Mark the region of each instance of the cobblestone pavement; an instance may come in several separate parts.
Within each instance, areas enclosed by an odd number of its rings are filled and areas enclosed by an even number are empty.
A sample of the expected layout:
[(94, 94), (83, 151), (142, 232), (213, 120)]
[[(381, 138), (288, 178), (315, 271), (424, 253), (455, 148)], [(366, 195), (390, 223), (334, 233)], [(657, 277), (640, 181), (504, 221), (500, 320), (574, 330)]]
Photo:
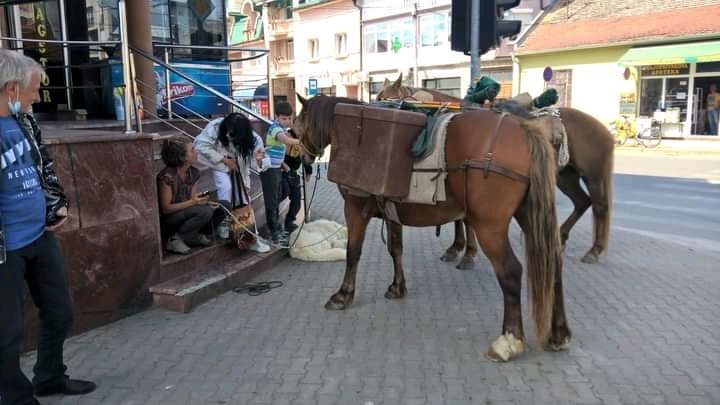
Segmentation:
[[(617, 403), (720, 404), (720, 252), (679, 245), (668, 239), (645, 237), (620, 226), (613, 229), (610, 250), (597, 265), (585, 265), (578, 261), (590, 244), (590, 217), (586, 214), (575, 230), (565, 254), (565, 286), (567, 310), (574, 337), (568, 352), (554, 353), (536, 350), (532, 333), (527, 337), (533, 349), (509, 364), (495, 364), (483, 355), (501, 330), (501, 292), (487, 260), (481, 254), (476, 271), (460, 271), (438, 259), (451, 240), (451, 227), (445, 227), (438, 241), (432, 229), (406, 229), (404, 258), (409, 291), (406, 299), (392, 302), (382, 297), (392, 278), (392, 263), (380, 238), (380, 221), (372, 220), (362, 258), (355, 301), (347, 312), (329, 312), (322, 307), (341, 282), (343, 263), (306, 263), (287, 259), (259, 277), (263, 280), (282, 280), (285, 286), (256, 297), (229, 292), (184, 315), (153, 309), (67, 340), (66, 357), (71, 375), (96, 380), (99, 390), (84, 397), (42, 399), (45, 404), (477, 404), (515, 403), (522, 404)], [(310, 216), (342, 221), (341, 201), (333, 185), (321, 180)], [(516, 254), (523, 256), (517, 227), (511, 231)], [(32, 353), (22, 361), (29, 374), (34, 359)], [(568, 201), (559, 199), (563, 217), (568, 211)], [(532, 331), (531, 319), (525, 314), (526, 331)]]

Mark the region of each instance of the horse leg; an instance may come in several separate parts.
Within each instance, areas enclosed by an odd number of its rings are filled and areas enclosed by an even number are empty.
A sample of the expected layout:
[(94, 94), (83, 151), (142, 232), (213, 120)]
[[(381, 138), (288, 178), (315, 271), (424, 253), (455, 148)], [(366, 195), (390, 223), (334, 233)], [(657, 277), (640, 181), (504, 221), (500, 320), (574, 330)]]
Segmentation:
[(560, 351), (568, 349), (572, 334), (568, 326), (564, 305), (562, 277), (562, 270), (560, 267), (555, 275), (554, 292), (554, 298), (550, 337), (548, 341), (548, 348), (553, 351)]
[(503, 294), (504, 310), (502, 333), (492, 344), (487, 353), (488, 358), (494, 361), (506, 362), (521, 354), (524, 350), (524, 332), (522, 323), (521, 302), (522, 267), (514, 253), (507, 236), (507, 227), (502, 231), (485, 229), (475, 224), (475, 231), (481, 248), (492, 264), (499, 282)]
[(403, 243), (402, 236), (402, 225), (389, 221), (387, 222), (388, 238), (388, 250), (393, 259), (394, 267), (394, 276), (392, 284), (388, 288), (384, 296), (388, 299), (397, 299), (405, 297), (407, 292), (405, 279), (402, 264)]
[(597, 263), (599, 255), (607, 248), (608, 235), (609, 229), (609, 203), (605, 193), (607, 192), (604, 188), (602, 182), (595, 179), (583, 179), (588, 189), (592, 202), (593, 224), (593, 245), (587, 253), (583, 257), (581, 261), (588, 264)]
[(346, 196), (344, 208), (348, 231), (348, 236), (346, 262), (346, 267), (343, 282), (338, 292), (331, 296), (325, 305), (325, 309), (338, 310), (346, 309), (352, 302), (354, 298), (356, 276), (358, 263), (360, 258), (366, 230), (370, 219), (372, 215), (364, 209), (368, 201), (364, 199)]
[(464, 219), (464, 224), (466, 232), (466, 242), (465, 253), (459, 264), (456, 267), (457, 269), (462, 270), (471, 270), (475, 267), (474, 259), (477, 254), (478, 248), (477, 242), (472, 226), (467, 219)]
[(561, 240), (564, 248), (567, 239), (568, 241), (570, 231), (575, 224), (581, 217), (591, 204), (590, 198), (581, 187), (580, 182), (580, 177), (577, 171), (571, 167), (567, 167), (559, 173), (557, 185), (564, 194), (569, 197), (573, 204), (574, 210), (561, 226), (560, 230), (561, 234)]
[(463, 222), (459, 220), (454, 222), (455, 232), (455, 238), (453, 244), (446, 250), (445, 254), (441, 257), (441, 261), (446, 262), (454, 261), (457, 259), (459, 252), (465, 249), (465, 238)]

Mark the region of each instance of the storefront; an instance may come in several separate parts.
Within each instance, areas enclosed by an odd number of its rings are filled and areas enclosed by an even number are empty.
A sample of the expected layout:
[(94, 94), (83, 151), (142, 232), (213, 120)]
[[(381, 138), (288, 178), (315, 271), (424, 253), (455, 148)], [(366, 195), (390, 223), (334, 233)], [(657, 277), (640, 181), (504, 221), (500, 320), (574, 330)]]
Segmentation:
[[(26, 42), (8, 40), (1, 43), (3, 47), (19, 49), (40, 62), (46, 69), (48, 76), (41, 90), (41, 102), (34, 106), (34, 110), (51, 118), (66, 110), (86, 110), (88, 118), (111, 118), (116, 116), (113, 100), (113, 95), (122, 81), (118, 79), (116, 67), (120, 60), (120, 50), (118, 45), (108, 44), (73, 46), (65, 48), (60, 44), (47, 42)], [(0, 6), (1, 26), (5, 28), (1, 36), (38, 41), (118, 41), (120, 37), (120, 23), (117, 0), (42, 0), (38, 1), (24, 1), (20, 4)], [(165, 53), (161, 45), (223, 46), (227, 45), (225, 0), (199, 0), (187, 1), (165, 0), (149, 0), (152, 38), (155, 56), (161, 56)], [(226, 51), (180, 48), (170, 50), (172, 63), (200, 64), (196, 70), (189, 66), (188, 71), (200, 71), (200, 81), (210, 68), (212, 75), (222, 75), (226, 79), (219, 81), (223, 93), (229, 94), (229, 69), (219, 73), (216, 66), (227, 59)], [(208, 97), (200, 92), (195, 92), (194, 96)], [(183, 83), (173, 81), (173, 85), (183, 86)], [(131, 30), (133, 22), (129, 21)]]
[(708, 96), (712, 83), (720, 88), (720, 41), (706, 41), (686, 44), (633, 48), (627, 51), (620, 60), (620, 64), (628, 66), (639, 79), (638, 92), (639, 102), (636, 107), (639, 127), (649, 124), (649, 116), (662, 122), (663, 135), (667, 137), (691, 135), (718, 135), (710, 132), (707, 124)]

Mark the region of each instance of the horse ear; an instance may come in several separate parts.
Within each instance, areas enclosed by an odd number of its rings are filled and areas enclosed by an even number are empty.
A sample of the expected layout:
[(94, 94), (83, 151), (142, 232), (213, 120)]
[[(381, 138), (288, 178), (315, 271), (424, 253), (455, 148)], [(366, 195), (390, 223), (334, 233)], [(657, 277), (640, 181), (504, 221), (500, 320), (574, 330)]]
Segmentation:
[(385, 79), (383, 85), (384, 88), (389, 86), (390, 85), (390, 81), (386, 78)]
[(402, 85), (402, 79), (403, 75), (401, 72), (398, 78), (393, 85), (393, 88), (400, 89)]
[(296, 93), (296, 95), (298, 98), (298, 99), (303, 107), (303, 108), (305, 107), (308, 100), (302, 96), (298, 93)]

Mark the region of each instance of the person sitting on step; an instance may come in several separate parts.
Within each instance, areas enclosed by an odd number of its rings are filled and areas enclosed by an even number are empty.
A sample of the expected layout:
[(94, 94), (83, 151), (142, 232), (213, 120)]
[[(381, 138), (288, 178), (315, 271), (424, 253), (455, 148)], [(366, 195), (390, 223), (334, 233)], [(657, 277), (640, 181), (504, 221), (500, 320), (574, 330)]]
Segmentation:
[(181, 254), (188, 254), (193, 246), (210, 246), (212, 241), (208, 234), (224, 220), (226, 212), (218, 203), (209, 201), (209, 197), (198, 193), (197, 188), (200, 172), (193, 164), (197, 161), (197, 153), (192, 143), (182, 140), (174, 139), (164, 141), (161, 152), (162, 160), (166, 166), (157, 176), (158, 191), (161, 215), (161, 224), (164, 230), (172, 235), (165, 246), (168, 251)]

